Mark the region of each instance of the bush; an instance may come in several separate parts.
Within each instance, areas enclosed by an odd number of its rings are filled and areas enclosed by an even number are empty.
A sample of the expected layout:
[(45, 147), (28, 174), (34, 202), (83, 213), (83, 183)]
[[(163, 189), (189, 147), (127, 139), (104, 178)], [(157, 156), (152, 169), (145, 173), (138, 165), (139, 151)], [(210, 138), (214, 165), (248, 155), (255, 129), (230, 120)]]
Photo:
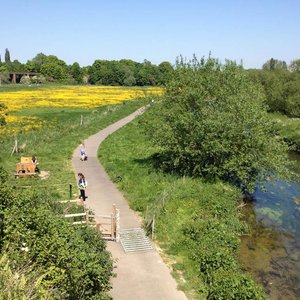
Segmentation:
[[(3, 254), (5, 255), (0, 256), (0, 299), (12, 300), (25, 299), (55, 299), (55, 294), (52, 286), (47, 289), (43, 288), (42, 283), (43, 279), (47, 274), (39, 274), (39, 273), (34, 265), (27, 264), (18, 268), (14, 267), (12, 262), (8, 258), (7, 254)], [(64, 295), (57, 295), (57, 299), (58, 298)]]
[(24, 265), (27, 261), (31, 261), (39, 270), (43, 274), (47, 274), (42, 280), (41, 286), (47, 290), (50, 286), (58, 289), (62, 299), (105, 299), (105, 293), (110, 289), (109, 279), (112, 274), (112, 262), (109, 254), (105, 249), (105, 244), (101, 237), (95, 230), (88, 228), (76, 228), (55, 213), (52, 208), (54, 204), (43, 194), (39, 194), (27, 191), (18, 193), (12, 190), (6, 182), (5, 175), (2, 169), (0, 173), (4, 183), (0, 189), (0, 213), (1, 237), (2, 249), (10, 249), (10, 258), (18, 266)]
[(25, 85), (31, 84), (31, 80), (29, 76), (25, 75), (21, 77), (20, 82), (22, 84), (27, 84)]
[(256, 181), (264, 181), (266, 177), (275, 172), (283, 176), (288, 175), (285, 167), (287, 163), (286, 154), (287, 147), (276, 135), (274, 124), (268, 117), (264, 104), (264, 95), (260, 87), (250, 81), (239, 67), (232, 63), (222, 65), (216, 60), (211, 58), (199, 61), (195, 58), (190, 62), (178, 61), (176, 68), (174, 78), (169, 82), (165, 96), (154, 108), (145, 126), (146, 131), (155, 144), (159, 146), (161, 150), (156, 158), (161, 166), (167, 171), (176, 172), (182, 175), (202, 176), (209, 179), (221, 178), (231, 182), (246, 190), (252, 190)]
[(236, 300), (234, 299), (243, 300), (260, 300), (267, 299), (261, 287), (256, 284), (250, 276), (243, 275), (239, 272), (233, 272), (230, 274), (222, 270), (218, 270), (218, 271), (214, 273), (209, 283), (210, 287), (209, 293), (207, 299), (212, 300)]

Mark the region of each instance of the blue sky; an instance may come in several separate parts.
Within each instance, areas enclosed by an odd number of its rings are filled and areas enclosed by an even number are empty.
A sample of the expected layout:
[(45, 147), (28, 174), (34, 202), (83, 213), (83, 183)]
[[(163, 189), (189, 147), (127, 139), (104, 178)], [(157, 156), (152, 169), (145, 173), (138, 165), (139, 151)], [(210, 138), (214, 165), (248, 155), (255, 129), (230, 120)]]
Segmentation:
[(113, 1), (91, 0), (21, 0), (0, 0), (0, 52), (3, 59), (5, 48), (10, 49), (11, 59), (17, 59), (23, 63), (32, 58), (38, 53), (53, 54), (64, 60), (69, 64), (77, 61), (83, 66), (90, 65), (97, 59), (117, 60), (127, 58), (142, 62), (145, 58), (158, 65), (162, 60), (174, 63), (177, 56), (181, 54), (189, 59), (194, 53), (199, 57), (208, 55), (211, 50), (212, 56), (223, 60), (227, 58), (239, 62), (242, 58), (245, 68), (260, 68), (265, 61), (272, 57), (289, 62), (294, 59), (300, 59), (300, 20), (299, 16), (300, 0), (262, 0), (234, 1), (229, 0), (183, 1), (175, 0), (171, 1), (157, 0), (149, 1), (117, 0)]

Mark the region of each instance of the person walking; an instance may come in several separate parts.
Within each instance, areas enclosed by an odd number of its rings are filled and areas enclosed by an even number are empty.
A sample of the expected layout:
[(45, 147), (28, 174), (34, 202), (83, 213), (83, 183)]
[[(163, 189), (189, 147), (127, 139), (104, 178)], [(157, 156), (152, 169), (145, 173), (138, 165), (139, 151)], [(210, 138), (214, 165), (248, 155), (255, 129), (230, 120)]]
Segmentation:
[(87, 180), (86, 180), (84, 175), (82, 173), (78, 173), (78, 186), (80, 193), (80, 199), (84, 202), (86, 200), (87, 196), (86, 196), (85, 192), (87, 185)]
[(87, 157), (85, 145), (83, 142), (81, 142), (80, 147), (80, 159), (83, 161), (87, 160)]

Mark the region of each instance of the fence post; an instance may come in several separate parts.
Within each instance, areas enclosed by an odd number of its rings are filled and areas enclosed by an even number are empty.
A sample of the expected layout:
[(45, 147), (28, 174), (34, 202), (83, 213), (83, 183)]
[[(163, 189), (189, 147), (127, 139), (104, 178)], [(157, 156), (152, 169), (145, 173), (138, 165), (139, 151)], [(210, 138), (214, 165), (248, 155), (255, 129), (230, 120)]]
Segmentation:
[(72, 185), (70, 182), (69, 187), (69, 198), (72, 199)]
[(120, 240), (120, 213), (119, 209), (116, 209), (115, 220), (116, 233), (115, 234), (116, 242), (119, 242)]
[(155, 214), (154, 214), (152, 222), (152, 240), (154, 240), (155, 236)]
[(113, 229), (112, 230), (112, 236), (114, 240), (116, 236), (116, 206), (114, 203), (112, 206), (112, 218), (111, 220), (112, 224), (111, 224)]
[(115, 214), (111, 213), (111, 236), (113, 240), (115, 239), (114, 226), (114, 215)]
[(89, 216), (88, 215), (89, 213), (87, 209), (85, 217), (86, 221), (86, 225), (90, 224), (89, 223)]

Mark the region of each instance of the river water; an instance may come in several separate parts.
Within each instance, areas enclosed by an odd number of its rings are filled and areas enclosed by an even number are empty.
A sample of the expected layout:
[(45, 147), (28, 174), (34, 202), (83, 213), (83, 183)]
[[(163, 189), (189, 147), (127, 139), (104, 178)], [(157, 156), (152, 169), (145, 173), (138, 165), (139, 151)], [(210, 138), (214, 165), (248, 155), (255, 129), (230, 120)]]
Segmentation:
[[(253, 195), (253, 202), (245, 207), (245, 216), (250, 228), (249, 235), (243, 236), (241, 245), (240, 258), (243, 269), (247, 271), (253, 275), (255, 279), (263, 285), (270, 299), (275, 300), (293, 300), (300, 299), (300, 183), (292, 182), (278, 181), (266, 184), (267, 191), (257, 190)], [(300, 170), (300, 155), (295, 153), (290, 155)]]

